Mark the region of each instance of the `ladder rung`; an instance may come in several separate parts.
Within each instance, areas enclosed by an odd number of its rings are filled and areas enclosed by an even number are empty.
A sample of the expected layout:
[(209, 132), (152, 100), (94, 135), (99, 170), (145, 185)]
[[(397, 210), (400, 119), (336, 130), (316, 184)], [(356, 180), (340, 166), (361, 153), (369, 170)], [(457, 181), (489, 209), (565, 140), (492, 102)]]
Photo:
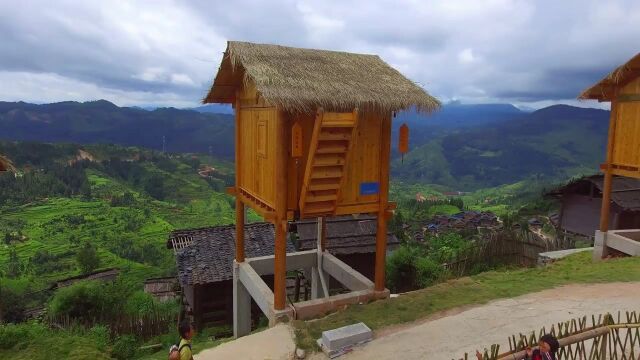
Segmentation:
[(334, 166), (332, 167), (325, 167), (317, 168), (319, 167), (314, 168), (311, 175), (311, 179), (339, 178), (342, 177), (343, 172), (341, 166)]
[(351, 140), (351, 132), (341, 132), (325, 130), (321, 132), (319, 136), (319, 140), (323, 141), (340, 140), (347, 140), (345, 141)]
[(333, 193), (335, 194), (329, 195), (316, 195), (318, 196), (311, 195), (307, 196), (306, 201), (308, 203), (322, 202), (329, 201), (333, 201), (337, 200), (337, 194)]
[(342, 145), (338, 145), (324, 146), (319, 145), (316, 151), (317, 154), (341, 154), (346, 152), (347, 150), (347, 146)]
[(319, 156), (315, 157), (314, 161), (313, 166), (330, 166), (343, 165), (345, 164), (345, 160), (343, 156), (336, 154), (335, 155), (323, 156)]
[(310, 184), (308, 188), (309, 191), (320, 191), (331, 190), (335, 190), (339, 189), (340, 185), (338, 182), (333, 182), (331, 183), (322, 183)]
[(321, 125), (323, 129), (324, 128), (353, 128), (354, 124), (353, 122), (339, 121), (323, 121)]

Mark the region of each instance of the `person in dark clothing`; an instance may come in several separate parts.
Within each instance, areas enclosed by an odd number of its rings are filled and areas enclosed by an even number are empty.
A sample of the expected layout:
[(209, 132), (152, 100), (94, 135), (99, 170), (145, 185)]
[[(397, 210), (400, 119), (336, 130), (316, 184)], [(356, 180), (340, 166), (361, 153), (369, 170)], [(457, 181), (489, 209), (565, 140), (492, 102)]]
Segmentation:
[[(530, 347), (526, 349), (526, 355), (525, 360), (557, 360), (556, 354), (560, 347), (558, 340), (552, 335), (546, 334), (539, 339), (538, 347), (534, 350), (530, 348)], [(483, 355), (478, 351), (476, 351), (476, 356), (478, 360), (483, 360)]]
[(552, 335), (546, 334), (540, 338), (538, 348), (534, 350), (530, 348), (527, 349), (527, 355), (526, 360), (557, 360), (556, 354), (560, 347), (558, 340)]

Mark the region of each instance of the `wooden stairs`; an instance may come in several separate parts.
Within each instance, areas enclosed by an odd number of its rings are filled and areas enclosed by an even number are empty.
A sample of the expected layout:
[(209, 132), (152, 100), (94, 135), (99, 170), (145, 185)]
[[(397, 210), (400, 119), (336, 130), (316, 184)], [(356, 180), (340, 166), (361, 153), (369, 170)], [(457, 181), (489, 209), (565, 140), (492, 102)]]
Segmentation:
[(358, 118), (357, 109), (350, 113), (325, 113), (321, 108), (316, 115), (304, 176), (299, 203), (300, 218), (310, 218), (331, 215), (335, 214), (337, 203), (339, 198), (343, 180), (346, 170), (346, 163), (354, 141)]

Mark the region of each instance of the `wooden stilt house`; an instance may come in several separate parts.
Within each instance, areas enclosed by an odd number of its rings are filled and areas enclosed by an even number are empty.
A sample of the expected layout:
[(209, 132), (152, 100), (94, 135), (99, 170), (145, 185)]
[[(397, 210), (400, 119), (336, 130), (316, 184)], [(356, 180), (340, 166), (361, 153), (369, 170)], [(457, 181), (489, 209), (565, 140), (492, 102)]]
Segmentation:
[(616, 175), (634, 178), (640, 178), (640, 54), (636, 54), (631, 60), (617, 68), (600, 81), (583, 92), (578, 98), (583, 99), (590, 99), (611, 103), (611, 111), (606, 158), (606, 162), (600, 166), (604, 174), (604, 183), (602, 193), (602, 205), (600, 217), (599, 231), (596, 232), (594, 257), (599, 258), (607, 255), (611, 249), (631, 255), (640, 255), (640, 229), (634, 230), (609, 230), (612, 186), (612, 177)]
[(364, 213), (377, 215), (377, 247), (375, 289), (383, 292), (386, 234), (386, 220), (394, 206), (388, 200), (391, 123), (394, 112), (413, 107), (422, 112), (430, 112), (439, 107), (440, 103), (423, 89), (381, 60), (378, 56), (230, 41), (211, 89), (204, 99), (204, 103), (231, 103), (235, 108), (236, 142), (236, 184), (228, 191), (236, 196), (236, 263), (245, 262), (243, 225), (245, 206), (249, 206), (268, 221), (275, 224), (275, 235), (273, 308), (278, 311), (285, 308), (285, 274), (287, 269), (286, 240), (288, 221), (329, 216)]

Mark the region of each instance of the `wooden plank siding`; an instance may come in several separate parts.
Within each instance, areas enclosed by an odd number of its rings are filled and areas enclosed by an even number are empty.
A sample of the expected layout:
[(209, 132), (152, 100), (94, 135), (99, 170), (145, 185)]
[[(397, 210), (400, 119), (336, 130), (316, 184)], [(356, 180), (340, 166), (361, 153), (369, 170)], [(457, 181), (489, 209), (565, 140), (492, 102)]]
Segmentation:
[[(611, 162), (613, 166), (612, 173), (618, 175), (640, 178), (640, 148), (637, 142), (640, 137), (640, 101), (628, 101), (622, 100), (612, 102), (612, 107), (615, 107), (612, 112), (612, 116), (615, 116), (616, 128), (613, 135), (612, 158)], [(617, 97), (621, 99), (637, 96), (640, 92), (640, 77), (620, 88)]]

